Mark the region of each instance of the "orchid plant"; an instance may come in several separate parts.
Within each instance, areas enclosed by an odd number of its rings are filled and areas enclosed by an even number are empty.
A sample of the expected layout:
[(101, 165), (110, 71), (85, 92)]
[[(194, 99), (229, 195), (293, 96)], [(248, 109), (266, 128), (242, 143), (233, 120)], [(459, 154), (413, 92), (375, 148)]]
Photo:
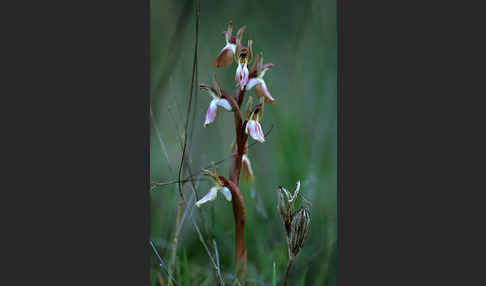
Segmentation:
[[(244, 180), (250, 183), (254, 182), (254, 176), (247, 150), (248, 150), (248, 136), (261, 143), (265, 142), (264, 134), (260, 123), (263, 117), (265, 103), (274, 103), (275, 99), (271, 95), (263, 78), (266, 72), (273, 67), (273, 64), (263, 64), (263, 54), (261, 53), (254, 58), (251, 73), (248, 68), (253, 59), (252, 40), (248, 41), (245, 47), (242, 43), (242, 39), (246, 26), (240, 28), (234, 38), (232, 34), (233, 26), (231, 21), (227, 25), (227, 30), (222, 33), (225, 39), (225, 46), (221, 49), (213, 63), (216, 68), (230, 66), (234, 61), (237, 65), (235, 73), (236, 90), (234, 96), (220, 88), (214, 73), (212, 85), (200, 84), (200, 89), (206, 91), (211, 98), (203, 126), (207, 127), (216, 120), (219, 107), (234, 114), (235, 138), (232, 148), (232, 153), (228, 177), (219, 176), (216, 170), (210, 171), (206, 170), (205, 175), (211, 177), (214, 183), (206, 195), (196, 202), (196, 207), (201, 207), (206, 203), (214, 201), (217, 197), (218, 192), (222, 193), (227, 200), (232, 202), (235, 223), (236, 241), (236, 273), (240, 283), (246, 284), (246, 248), (244, 242), (244, 234), (245, 212), (243, 197), (238, 186), (240, 174)], [(253, 105), (252, 97), (248, 97), (244, 117), (240, 111), (246, 92), (253, 89), (260, 102)]]

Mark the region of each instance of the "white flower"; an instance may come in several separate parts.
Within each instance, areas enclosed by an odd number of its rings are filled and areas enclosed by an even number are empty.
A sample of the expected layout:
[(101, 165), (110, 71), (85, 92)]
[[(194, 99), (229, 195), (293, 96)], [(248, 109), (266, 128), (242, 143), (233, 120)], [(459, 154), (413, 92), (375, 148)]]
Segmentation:
[(245, 133), (250, 135), (253, 139), (258, 141), (262, 143), (265, 142), (264, 135), (260, 123), (256, 120), (248, 120), (246, 125), (245, 132)]
[(247, 84), (249, 79), (249, 75), (248, 64), (251, 60), (252, 56), (252, 42), (250, 39), (248, 42), (248, 46), (246, 47), (242, 47), (237, 45), (238, 53), (238, 65), (235, 76), (235, 81), (237, 82), (237, 86), (240, 86), (240, 89), (243, 90)]
[(229, 111), (231, 111), (231, 107), (229, 103), (226, 99), (216, 98), (218, 97), (213, 97), (212, 101), (211, 101), (208, 109), (206, 115), (205, 120), (204, 127), (206, 127), (216, 119), (218, 112), (216, 111), (218, 111), (217, 107), (220, 106)]
[(247, 86), (247, 90), (251, 90), (254, 86), (257, 96), (261, 97), (263, 96), (264, 97), (266, 102), (268, 103), (272, 103), (274, 102), (274, 98), (273, 98), (268, 90), (268, 89), (264, 80), (260, 76), (255, 78), (251, 78), (248, 82)]
[(252, 74), (256, 73), (256, 77), (252, 77), (248, 82), (246, 87), (248, 91), (254, 87), (256, 92), (257, 96), (265, 98), (265, 102), (269, 103), (273, 103), (274, 99), (271, 95), (264, 80), (263, 81), (263, 77), (266, 71), (273, 67), (273, 64), (267, 64), (263, 65), (263, 54), (258, 54), (253, 66), (252, 70)]
[(226, 187), (224, 187), (217, 185), (219, 186), (213, 186), (205, 196), (195, 203), (196, 207), (200, 207), (201, 205), (205, 203), (214, 201), (217, 197), (217, 195), (218, 191), (222, 192), (227, 201), (231, 201), (232, 198), (230, 190)]
[(236, 47), (235, 40), (232, 36), (232, 32), (233, 26), (231, 20), (228, 24), (228, 30), (223, 32), (225, 36), (226, 45), (221, 50), (214, 61), (213, 60), (213, 65), (217, 67), (223, 67), (231, 64), (233, 60), (234, 56), (236, 52)]
[(231, 112), (232, 108), (230, 104), (226, 99), (221, 97), (221, 91), (219, 90), (219, 86), (215, 87), (217, 88), (216, 90), (213, 88), (205, 84), (200, 84), (200, 89), (208, 91), (209, 96), (212, 98), (205, 117), (204, 127), (206, 127), (216, 119), (218, 112), (218, 106), (222, 107), (227, 110)]

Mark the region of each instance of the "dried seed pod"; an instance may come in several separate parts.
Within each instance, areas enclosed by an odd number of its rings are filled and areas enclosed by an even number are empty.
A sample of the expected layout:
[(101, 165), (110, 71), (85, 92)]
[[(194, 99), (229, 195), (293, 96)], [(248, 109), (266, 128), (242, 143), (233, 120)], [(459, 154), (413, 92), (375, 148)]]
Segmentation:
[(278, 194), (278, 209), (281, 217), (284, 223), (287, 234), (288, 237), (290, 235), (289, 234), (292, 218), (291, 210), (290, 210), (287, 199), (285, 199), (283, 191), (284, 187), (280, 187)]
[(296, 257), (303, 245), (310, 227), (310, 215), (308, 211), (305, 207), (303, 207), (293, 216), (290, 228), (289, 246), (290, 250), (290, 254), (294, 257)]

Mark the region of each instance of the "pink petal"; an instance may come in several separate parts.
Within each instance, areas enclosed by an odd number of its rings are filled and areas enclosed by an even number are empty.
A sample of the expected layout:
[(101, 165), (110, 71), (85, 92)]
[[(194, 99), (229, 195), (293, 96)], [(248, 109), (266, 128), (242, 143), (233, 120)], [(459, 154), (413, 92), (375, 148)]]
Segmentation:
[(249, 72), (247, 66), (247, 64), (245, 64), (243, 70), (242, 77), (242, 81), (240, 82), (240, 86), (242, 90), (243, 90), (247, 83), (249, 79)]
[(216, 119), (217, 115), (217, 102), (215, 102), (219, 99), (214, 99), (216, 100), (212, 100), (207, 111), (205, 119), (204, 127), (206, 127)]
[(245, 128), (245, 133), (248, 134), (249, 134), (249, 131), (251, 127), (254, 123), (254, 122), (253, 120), (249, 120), (249, 122), (248, 120)]
[(256, 122), (255, 126), (256, 126), (257, 131), (257, 135), (258, 139), (255, 139), (263, 143), (265, 141), (264, 137), (264, 133), (263, 132), (260, 124), (258, 123), (260, 122)]
[(253, 120), (249, 120), (247, 123), (247, 128), (246, 132), (248, 133), (249, 131), (249, 134), (253, 139), (258, 141), (262, 143), (265, 141), (263, 133), (260, 125), (258, 121)]
[(235, 80), (239, 86), (240, 78), (241, 70), (241, 66), (239, 63), (235, 74)]
[(237, 81), (237, 85), (239, 85), (241, 90), (243, 90), (248, 81), (249, 73), (246, 62), (243, 66), (242, 68), (241, 63), (239, 63), (236, 72), (235, 77), (235, 81)]

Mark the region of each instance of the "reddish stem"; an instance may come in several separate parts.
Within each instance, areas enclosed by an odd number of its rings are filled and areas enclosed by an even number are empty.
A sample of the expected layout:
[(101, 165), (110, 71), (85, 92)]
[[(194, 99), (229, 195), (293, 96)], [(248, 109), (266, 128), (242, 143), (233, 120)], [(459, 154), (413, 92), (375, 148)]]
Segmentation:
[(240, 109), (243, 99), (245, 90), (240, 90), (236, 99), (232, 96), (224, 91), (222, 91), (222, 95), (228, 100), (233, 109), (235, 126), (236, 140), (236, 147), (232, 150), (233, 156), (231, 157), (229, 173), (229, 180), (221, 175), (220, 178), (224, 184), (229, 188), (232, 194), (232, 204), (235, 222), (236, 248), (236, 273), (240, 283), (245, 286), (246, 282), (247, 264), (246, 248), (244, 240), (245, 207), (243, 197), (238, 186), (244, 148), (248, 137), (244, 130), (244, 123), (241, 114)]
[(229, 188), (232, 194), (232, 204), (235, 222), (235, 229), (236, 239), (235, 243), (236, 249), (236, 270), (237, 276), (239, 280), (242, 285), (246, 284), (247, 261), (246, 256), (246, 247), (244, 241), (245, 210), (243, 197), (237, 185), (236, 185), (230, 180), (222, 176), (219, 177), (223, 182), (225, 186)]

